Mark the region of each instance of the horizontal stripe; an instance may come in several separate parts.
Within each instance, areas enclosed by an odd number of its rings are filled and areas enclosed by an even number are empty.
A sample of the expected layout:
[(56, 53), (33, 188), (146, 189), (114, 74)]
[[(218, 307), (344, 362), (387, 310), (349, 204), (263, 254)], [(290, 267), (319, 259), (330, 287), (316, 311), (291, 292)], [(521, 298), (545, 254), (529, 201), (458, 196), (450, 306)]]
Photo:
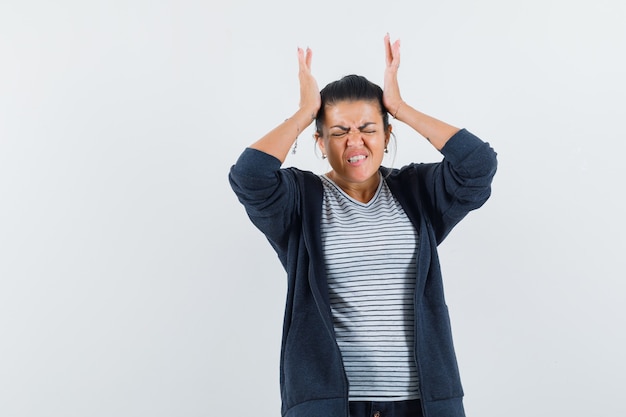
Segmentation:
[(397, 400), (418, 398), (418, 379), (414, 354), (414, 299), (416, 268), (417, 234), (409, 219), (382, 179), (374, 197), (366, 204), (353, 199), (326, 177), (322, 176), (324, 191), (321, 234), (328, 282), (329, 296), (337, 341), (341, 351), (350, 386), (350, 400)]

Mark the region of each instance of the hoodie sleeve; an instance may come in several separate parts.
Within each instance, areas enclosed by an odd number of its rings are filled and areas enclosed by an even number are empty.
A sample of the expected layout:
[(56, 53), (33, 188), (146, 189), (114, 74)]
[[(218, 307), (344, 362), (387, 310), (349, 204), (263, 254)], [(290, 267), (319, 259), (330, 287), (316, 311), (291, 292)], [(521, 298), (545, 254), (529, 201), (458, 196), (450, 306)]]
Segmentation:
[(456, 224), (472, 210), (479, 208), (486, 202), (491, 193), (491, 184), (497, 168), (496, 152), (488, 144), (466, 130), (462, 129), (451, 138), (441, 150), (444, 157), (442, 163), (432, 164), (425, 164), (417, 166), (421, 176), (426, 194), (423, 198), (429, 209), (429, 215), (439, 244)]
[(233, 190), (244, 207), (253, 224), (263, 233), (280, 255), (286, 248), (289, 230), (296, 217), (298, 196), (295, 179), (289, 170), (281, 169), (281, 163), (277, 158), (256, 149), (246, 148), (237, 161), (231, 168), (229, 174), (229, 181)]

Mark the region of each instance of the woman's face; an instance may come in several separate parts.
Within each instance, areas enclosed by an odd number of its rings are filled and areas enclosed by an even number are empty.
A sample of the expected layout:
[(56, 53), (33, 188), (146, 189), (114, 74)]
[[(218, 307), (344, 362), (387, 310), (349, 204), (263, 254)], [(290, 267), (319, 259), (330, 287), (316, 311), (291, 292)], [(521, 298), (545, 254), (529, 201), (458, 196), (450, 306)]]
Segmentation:
[(331, 179), (344, 189), (374, 184), (378, 185), (378, 171), (384, 156), (384, 150), (390, 137), (391, 127), (386, 132), (383, 125), (383, 120), (378, 102), (358, 100), (360, 101), (342, 101), (325, 107), (325, 118), (322, 135), (317, 135), (317, 141), (322, 153), (326, 155), (332, 168)]

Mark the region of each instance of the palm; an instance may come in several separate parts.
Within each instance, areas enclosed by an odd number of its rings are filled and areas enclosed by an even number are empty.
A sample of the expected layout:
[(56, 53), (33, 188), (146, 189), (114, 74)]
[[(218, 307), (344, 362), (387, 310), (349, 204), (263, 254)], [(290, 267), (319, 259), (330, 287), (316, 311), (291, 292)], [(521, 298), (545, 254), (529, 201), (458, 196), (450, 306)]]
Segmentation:
[(310, 109), (315, 114), (321, 106), (321, 98), (318, 85), (311, 72), (311, 66), (312, 52), (308, 47), (305, 51), (298, 47), (299, 76), (300, 88), (300, 108)]
[(384, 76), (383, 103), (387, 109), (391, 114), (395, 114), (395, 112), (401, 103), (402, 103), (397, 76), (400, 63), (400, 41), (396, 40), (392, 45), (389, 35), (387, 34), (385, 38), (386, 66)]

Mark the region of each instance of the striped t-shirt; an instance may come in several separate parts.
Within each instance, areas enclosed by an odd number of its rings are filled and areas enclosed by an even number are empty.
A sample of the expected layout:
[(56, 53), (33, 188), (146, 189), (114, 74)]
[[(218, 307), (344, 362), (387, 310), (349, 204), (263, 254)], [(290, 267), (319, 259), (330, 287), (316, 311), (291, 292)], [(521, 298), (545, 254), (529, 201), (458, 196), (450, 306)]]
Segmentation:
[(416, 273), (417, 232), (382, 178), (374, 197), (367, 203), (362, 203), (350, 197), (326, 176), (321, 175), (324, 190), (321, 229), (331, 308), (337, 340), (341, 351), (350, 386), (349, 397), (350, 401), (399, 401), (419, 398), (417, 373), (414, 352), (414, 297)]

